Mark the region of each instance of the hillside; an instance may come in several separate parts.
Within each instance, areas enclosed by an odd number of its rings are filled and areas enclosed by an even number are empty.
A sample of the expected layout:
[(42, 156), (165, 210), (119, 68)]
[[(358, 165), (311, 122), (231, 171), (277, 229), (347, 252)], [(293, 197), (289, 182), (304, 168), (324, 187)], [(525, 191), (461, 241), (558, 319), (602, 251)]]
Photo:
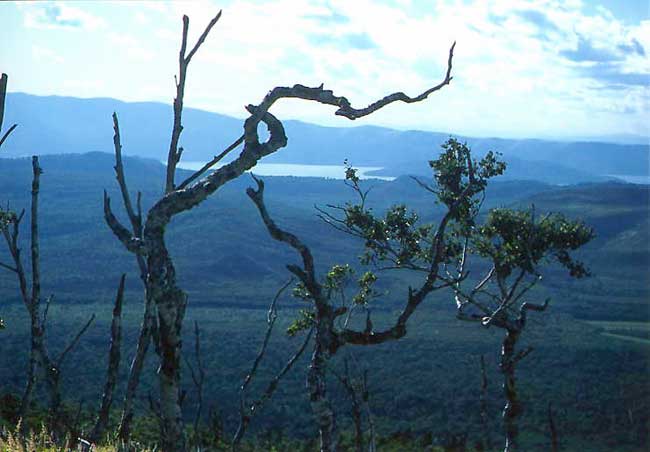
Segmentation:
[[(567, 187), (559, 187), (537, 182), (504, 180), (491, 183), (484, 207), (534, 204), (538, 212), (561, 211), (572, 217), (582, 218), (595, 227), (597, 239), (584, 250), (585, 258), (595, 271), (595, 277), (577, 284), (583, 296), (596, 297), (606, 294), (609, 298), (592, 309), (606, 313), (615, 303), (610, 320), (619, 315), (629, 318), (648, 315), (646, 300), (650, 290), (642, 281), (650, 280), (650, 251), (647, 246), (639, 246), (648, 236), (648, 186), (618, 183), (585, 184)], [(89, 276), (93, 287), (105, 289), (112, 287), (120, 271), (134, 271), (133, 258), (117, 243), (102, 220), (102, 191), (105, 187), (115, 199), (118, 195), (112, 168), (112, 155), (91, 153), (81, 155), (43, 156), (41, 164), (45, 172), (42, 179), (42, 248), (45, 284), (48, 291), (56, 292), (60, 300), (92, 300), (95, 294), (87, 289)], [(270, 240), (253, 206), (244, 193), (252, 180), (242, 177), (225, 186), (215, 197), (174, 221), (169, 238), (183, 284), (188, 287), (193, 302), (232, 305), (263, 305), (257, 294), (259, 285), (272, 290), (286, 275), (284, 263), (295, 260), (293, 253)], [(315, 178), (267, 177), (268, 202), (278, 219), (304, 238), (324, 265), (353, 260), (360, 251), (359, 243), (325, 225), (317, 216), (314, 207), (346, 203), (353, 194), (342, 181)], [(405, 203), (420, 213), (424, 221), (436, 220), (439, 210), (430, 197), (409, 177), (400, 177), (393, 181), (370, 180), (365, 183), (373, 186), (370, 201), (379, 211), (397, 203)], [(0, 191), (13, 208), (27, 207), (30, 172), (28, 159), (1, 159), (0, 164)], [(134, 190), (142, 190), (145, 209), (159, 191), (164, 172), (164, 166), (153, 160), (127, 158), (127, 173)], [(1, 294), (12, 296), (12, 275), (0, 272)], [(225, 287), (242, 289), (236, 301), (215, 298)], [(562, 290), (568, 279), (553, 277), (555, 289)], [(92, 275), (85, 274), (87, 268), (95, 269)], [(620, 299), (630, 301), (621, 307)]]
[[(649, 229), (649, 187), (623, 183), (601, 183), (559, 187), (538, 182), (506, 180), (490, 184), (485, 207), (535, 204), (537, 212), (561, 211), (595, 225), (597, 238), (582, 254), (595, 276), (576, 282), (552, 273), (534, 297), (552, 296), (551, 312), (532, 318), (524, 340), (536, 349), (521, 370), (522, 395), (533, 402), (521, 422), (528, 444), (545, 445), (545, 407), (548, 400), (564, 409), (557, 414), (567, 448), (604, 452), (623, 443), (636, 452), (647, 438), (647, 357), (647, 331), (650, 270)], [(296, 256), (269, 238), (244, 190), (251, 182), (246, 176), (229, 183), (212, 199), (173, 222), (168, 235), (182, 286), (189, 291), (188, 325), (196, 319), (202, 325), (208, 392), (205, 403), (212, 407), (216, 400), (227, 432), (232, 430), (236, 421), (237, 394), (235, 390), (255, 354), (269, 300), (288, 276), (283, 264), (294, 261)], [(124, 350), (131, 354), (141, 316), (142, 291), (132, 258), (112, 236), (102, 219), (101, 194), (104, 187), (116, 198), (111, 154), (44, 155), (41, 200), (42, 273), (44, 292), (55, 294), (48, 337), (55, 351), (91, 312), (99, 318), (69, 360), (85, 364), (64, 373), (64, 385), (75, 400), (94, 400), (98, 394), (98, 377), (104, 373), (104, 361), (85, 359), (105, 352), (114, 287), (121, 272), (128, 271)], [(368, 370), (376, 427), (389, 435), (438, 435), (466, 431), (467, 423), (478, 423), (478, 356), (485, 355), (488, 361), (490, 426), (495, 438), (499, 429), (500, 393), (496, 363), (499, 334), (454, 319), (452, 300), (441, 294), (428, 301), (410, 327), (409, 336), (398, 343), (366, 350), (354, 348), (354, 354)], [(334, 262), (353, 261), (360, 244), (324, 225), (315, 215), (313, 204), (344, 203), (352, 194), (342, 181), (313, 178), (266, 177), (268, 204), (279, 222), (301, 236), (312, 247), (321, 271)], [(7, 330), (0, 359), (1, 391), (21, 391), (27, 335), (24, 308), (18, 301), (13, 274), (1, 272), (0, 291)], [(303, 388), (305, 362), (301, 362), (256, 422), (254, 430), (285, 428), (286, 435), (310, 438), (314, 433)], [(406, 176), (391, 182), (370, 180), (373, 207), (381, 210), (398, 201), (416, 207), (426, 220), (435, 219), (439, 213), (430, 196)], [(0, 159), (0, 192), (14, 209), (28, 206), (30, 175), (29, 159)], [(297, 342), (282, 334), (300, 302), (287, 296), (281, 300), (279, 331), (274, 335), (260, 378), (263, 382), (277, 371)], [(142, 190), (145, 208), (159, 192), (164, 168), (158, 161), (126, 157), (125, 164), (132, 188)], [(382, 325), (395, 315), (395, 302), (401, 300), (408, 277), (383, 275), (378, 289), (389, 293), (375, 301), (375, 325)], [(144, 378), (140, 411), (146, 414), (146, 394), (154, 388), (155, 364), (152, 359)], [(186, 409), (191, 410), (197, 399), (189, 386)], [(345, 395), (334, 389), (333, 400), (345, 407)]]

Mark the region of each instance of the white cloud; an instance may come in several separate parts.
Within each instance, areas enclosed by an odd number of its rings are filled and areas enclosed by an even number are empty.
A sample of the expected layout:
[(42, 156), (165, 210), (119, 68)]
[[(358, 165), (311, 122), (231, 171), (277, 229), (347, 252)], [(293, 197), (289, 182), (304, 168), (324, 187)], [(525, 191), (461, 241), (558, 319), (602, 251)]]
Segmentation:
[(72, 29), (95, 30), (105, 26), (105, 21), (101, 18), (91, 14), (78, 7), (62, 2), (32, 2), (18, 3), (17, 6), (24, 11), (24, 23), (26, 28), (45, 29)]
[[(232, 0), (190, 66), (185, 105), (241, 116), (244, 104), (257, 102), (274, 86), (298, 83), (314, 86), (323, 83), (337, 94), (347, 96), (354, 105), (362, 106), (394, 91), (415, 95), (444, 78), (449, 46), (457, 40), (452, 83), (423, 103), (409, 106), (395, 104), (359, 123), (376, 122), (400, 128), (421, 128), (496, 135), (538, 135), (606, 133), (633, 126), (640, 133), (641, 118), (649, 114), (650, 89), (642, 80), (650, 71), (650, 20), (630, 25), (601, 8), (586, 13), (581, 1), (539, 0), (501, 0), (497, 2), (443, 1), (432, 3), (406, 1), (384, 4), (370, 0), (335, 0), (311, 2), (284, 0), (269, 2)], [(132, 68), (147, 87), (138, 87), (132, 82), (104, 95), (133, 99), (172, 99), (183, 13), (190, 17), (189, 46), (193, 44), (210, 19), (221, 9), (221, 1), (166, 2), (129, 2), (119, 16), (100, 15), (108, 23), (111, 32), (93, 35), (105, 42), (104, 52), (113, 52), (111, 59), (125, 58), (111, 67)], [(328, 124), (351, 125), (345, 119), (334, 117), (330, 107), (282, 100), (273, 109), (283, 118), (291, 117)], [(73, 19), (69, 9), (59, 22)], [(111, 75), (116, 87), (124, 77)], [(98, 13), (87, 4), (81, 4), (89, 12)], [(72, 59), (66, 46), (66, 60)], [(133, 18), (124, 22), (125, 13)]]

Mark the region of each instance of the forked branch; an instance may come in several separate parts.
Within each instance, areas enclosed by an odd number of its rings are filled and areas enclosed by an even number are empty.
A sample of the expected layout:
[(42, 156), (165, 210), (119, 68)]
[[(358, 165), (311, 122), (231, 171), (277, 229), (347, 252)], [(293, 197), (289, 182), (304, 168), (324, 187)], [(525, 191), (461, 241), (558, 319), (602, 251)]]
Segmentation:
[(173, 106), (174, 112), (174, 119), (167, 162), (166, 182), (165, 193), (169, 193), (175, 190), (174, 180), (176, 165), (180, 161), (182, 150), (178, 145), (183, 128), (182, 123), (182, 114), (185, 85), (187, 68), (193, 56), (204, 42), (213, 26), (214, 26), (221, 16), (221, 10), (211, 21), (210, 21), (190, 52), (186, 55), (188, 33), (189, 29), (189, 16), (183, 15), (183, 27), (181, 48), (179, 52), (179, 74), (176, 83), (176, 95)]

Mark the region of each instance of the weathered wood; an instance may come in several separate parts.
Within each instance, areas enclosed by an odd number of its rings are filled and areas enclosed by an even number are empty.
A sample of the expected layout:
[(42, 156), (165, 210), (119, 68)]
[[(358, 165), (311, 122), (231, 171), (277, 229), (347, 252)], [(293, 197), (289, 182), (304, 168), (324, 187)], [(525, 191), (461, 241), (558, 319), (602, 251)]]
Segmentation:
[(118, 377), (121, 354), (121, 331), (122, 333), (121, 318), (126, 274), (123, 274), (120, 279), (112, 315), (111, 332), (111, 338), (109, 350), (107, 372), (102, 399), (96, 422), (90, 436), (90, 441), (97, 444), (102, 438), (107, 427), (109, 418), (109, 414), (113, 399), (114, 390)]

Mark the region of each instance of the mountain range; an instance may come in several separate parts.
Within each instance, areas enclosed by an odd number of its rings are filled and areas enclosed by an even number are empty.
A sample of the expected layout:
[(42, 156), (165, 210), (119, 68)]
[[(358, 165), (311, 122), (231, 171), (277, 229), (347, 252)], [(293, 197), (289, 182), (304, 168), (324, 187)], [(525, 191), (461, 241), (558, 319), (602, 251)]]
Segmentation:
[[(171, 106), (162, 103), (146, 102), (129, 103), (107, 98), (84, 99), (54, 96), (37, 96), (21, 93), (8, 93), (5, 124), (18, 123), (21, 133), (15, 132), (3, 147), (3, 156), (10, 157), (45, 154), (83, 153), (91, 151), (112, 152), (112, 113), (116, 111), (120, 120), (124, 154), (161, 160), (166, 158), (172, 119)], [(289, 139), (288, 147), (264, 159), (264, 163), (287, 163), (313, 165), (340, 165), (346, 159), (356, 166), (372, 166), (384, 168), (377, 175), (399, 176), (405, 174), (421, 174), (426, 165), (439, 151), (439, 146), (451, 136), (446, 133), (418, 131), (402, 131), (373, 126), (343, 127), (327, 127), (287, 119), (284, 123)], [(507, 177), (511, 179), (539, 180), (555, 184), (602, 181), (614, 175), (650, 177), (650, 147), (646, 144), (623, 144), (592, 142), (567, 142), (526, 139), (479, 138), (457, 137), (468, 144), (478, 156), (490, 150), (502, 153), (511, 166)], [(184, 129), (180, 144), (185, 148), (184, 161), (206, 161), (240, 136), (243, 120), (220, 114), (188, 108), (184, 112)]]

